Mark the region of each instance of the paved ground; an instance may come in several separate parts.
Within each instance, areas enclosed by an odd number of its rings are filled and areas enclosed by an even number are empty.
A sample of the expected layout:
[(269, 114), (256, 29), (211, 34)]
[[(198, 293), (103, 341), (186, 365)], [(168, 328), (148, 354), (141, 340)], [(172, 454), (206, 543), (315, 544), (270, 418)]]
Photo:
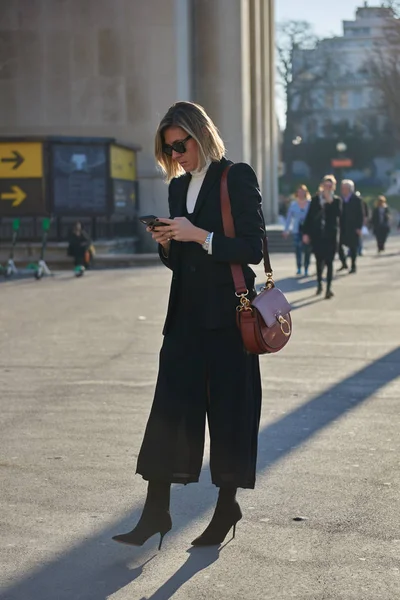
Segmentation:
[(115, 544), (110, 537), (134, 525), (145, 494), (145, 482), (134, 476), (135, 462), (152, 397), (170, 274), (162, 267), (88, 273), (82, 280), (65, 273), (40, 281), (28, 280), (0, 282), (1, 536), (2, 600), (167, 600), (285, 600), (289, 599), (390, 600), (400, 599), (400, 435), (400, 264), (400, 238), (391, 238), (386, 256), (376, 257), (372, 249), (360, 260), (358, 275), (336, 278), (334, 300), (316, 300), (313, 280), (293, 278), (293, 257), (281, 255), (273, 257), (278, 279), (294, 305), (294, 335), (289, 347), (279, 355), (262, 358), (264, 396), (257, 489), (239, 493), (245, 519), (238, 526), (236, 539), (218, 549), (190, 550), (190, 542), (209, 521), (216, 495), (205, 464), (201, 484), (174, 488), (172, 502), (174, 528), (158, 554), (155, 537), (139, 550)]

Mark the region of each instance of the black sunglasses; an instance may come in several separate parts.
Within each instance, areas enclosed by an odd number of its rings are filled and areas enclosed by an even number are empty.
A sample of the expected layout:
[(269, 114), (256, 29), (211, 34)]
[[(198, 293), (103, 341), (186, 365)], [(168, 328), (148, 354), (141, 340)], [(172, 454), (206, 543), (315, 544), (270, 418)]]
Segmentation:
[(176, 141), (171, 144), (172, 145), (166, 144), (163, 145), (163, 152), (169, 156), (172, 156), (173, 151), (178, 152), (176, 153), (182, 154), (186, 152), (186, 148), (185, 144), (188, 140), (192, 138), (193, 137), (189, 134), (186, 138), (180, 141)]

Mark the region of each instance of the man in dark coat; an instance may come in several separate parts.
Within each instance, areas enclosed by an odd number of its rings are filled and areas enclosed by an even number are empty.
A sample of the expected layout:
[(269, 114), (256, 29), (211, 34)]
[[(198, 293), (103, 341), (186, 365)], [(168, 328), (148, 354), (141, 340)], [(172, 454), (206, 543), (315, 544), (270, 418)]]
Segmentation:
[(350, 273), (356, 273), (356, 262), (360, 237), (361, 235), (364, 218), (363, 206), (361, 197), (355, 194), (355, 186), (353, 181), (349, 180), (343, 180), (341, 186), (341, 194), (343, 201), (343, 207), (341, 221), (341, 230), (339, 252), (339, 257), (342, 263), (340, 271), (348, 269), (346, 252), (344, 246), (348, 248), (351, 260), (351, 266)]

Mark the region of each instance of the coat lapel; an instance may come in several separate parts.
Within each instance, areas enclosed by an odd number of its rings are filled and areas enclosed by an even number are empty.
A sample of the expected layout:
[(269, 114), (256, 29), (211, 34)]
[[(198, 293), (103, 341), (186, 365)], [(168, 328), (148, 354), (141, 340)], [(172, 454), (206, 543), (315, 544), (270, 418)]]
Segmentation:
[(209, 193), (215, 184), (217, 180), (219, 181), (221, 177), (222, 173), (224, 169), (228, 164), (227, 160), (223, 158), (220, 162), (212, 162), (207, 172), (200, 190), (195, 206), (192, 222), (195, 223), (197, 219), (203, 205)]
[(185, 206), (187, 195), (188, 188), (191, 180), (191, 174), (187, 173), (180, 178), (180, 183), (179, 188), (172, 212), (171, 217), (174, 218), (178, 216), (183, 216), (185, 212)]

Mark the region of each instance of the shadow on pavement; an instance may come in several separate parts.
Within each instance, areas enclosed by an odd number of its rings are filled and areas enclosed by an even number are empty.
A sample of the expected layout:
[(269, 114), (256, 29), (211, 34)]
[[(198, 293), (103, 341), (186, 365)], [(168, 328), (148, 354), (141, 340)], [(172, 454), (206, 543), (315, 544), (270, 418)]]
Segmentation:
[(324, 295), (316, 296), (315, 293), (314, 294), (295, 300), (290, 303), (292, 307), (292, 311), (312, 305), (320, 302), (324, 300)]
[(266, 427), (260, 434), (260, 447), (258, 463), (258, 472), (266, 470), (270, 466), (308, 440), (349, 411), (355, 409), (367, 400), (381, 388), (400, 377), (400, 346), (374, 362), (328, 389), (308, 402), (300, 406), (274, 423)]
[[(143, 549), (123, 547), (110, 541), (113, 534), (132, 528), (140, 514), (140, 506), (123, 519), (104, 529), (25, 577), (0, 594), (0, 600), (104, 600), (139, 577), (150, 560), (133, 569), (128, 566), (136, 557), (144, 556), (150, 552), (158, 541), (154, 536)], [(263, 472), (349, 411), (358, 407), (380, 389), (400, 376), (400, 346), (362, 369), (331, 387), (260, 431), (259, 446), (258, 473)], [(216, 497), (215, 487), (208, 485), (202, 486), (200, 495), (198, 485), (184, 487), (173, 487), (172, 504), (177, 507), (173, 531), (166, 539), (166, 549), (176, 533), (213, 507)], [(179, 588), (196, 574), (217, 560), (219, 556), (218, 548), (192, 550), (185, 564), (151, 596), (146, 600), (167, 600)], [(178, 511), (183, 503), (186, 509)]]
[(386, 251), (381, 254), (377, 254), (377, 252), (373, 258), (377, 260), (381, 260), (384, 258), (388, 258), (398, 256), (400, 253), (400, 251), (390, 252), (386, 252)]
[(189, 556), (187, 560), (155, 593), (150, 596), (142, 597), (141, 600), (169, 600), (176, 592), (180, 588), (194, 576), (201, 571), (207, 568), (219, 558), (219, 547), (210, 547), (208, 548), (192, 548), (188, 550)]
[[(314, 277), (306, 277), (308, 278), (298, 276), (298, 277), (293, 276), (277, 280), (275, 283), (277, 288), (279, 288), (283, 293), (287, 293), (302, 290), (306, 290), (312, 288), (316, 288), (316, 281)], [(256, 286), (257, 291), (264, 286), (264, 283)]]

